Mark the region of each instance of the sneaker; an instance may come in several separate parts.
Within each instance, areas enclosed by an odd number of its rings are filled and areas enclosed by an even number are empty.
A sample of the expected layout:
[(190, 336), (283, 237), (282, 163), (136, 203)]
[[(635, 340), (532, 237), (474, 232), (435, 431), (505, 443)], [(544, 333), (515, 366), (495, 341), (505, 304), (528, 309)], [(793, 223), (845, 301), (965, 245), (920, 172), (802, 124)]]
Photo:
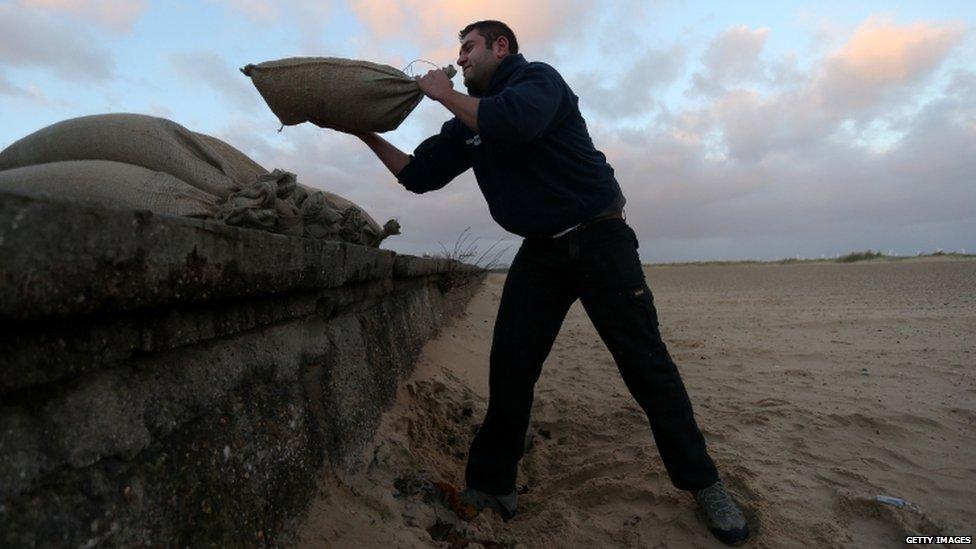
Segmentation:
[(471, 488), (467, 488), (460, 493), (460, 499), (463, 504), (474, 509), (479, 513), (486, 509), (490, 509), (499, 515), (504, 520), (508, 520), (515, 516), (517, 509), (517, 492), (513, 490), (510, 494), (497, 496), (493, 495)]
[(749, 536), (748, 524), (740, 508), (729, 494), (721, 480), (710, 486), (694, 492), (694, 497), (705, 517), (707, 525), (714, 536), (725, 544), (733, 546), (743, 544)]

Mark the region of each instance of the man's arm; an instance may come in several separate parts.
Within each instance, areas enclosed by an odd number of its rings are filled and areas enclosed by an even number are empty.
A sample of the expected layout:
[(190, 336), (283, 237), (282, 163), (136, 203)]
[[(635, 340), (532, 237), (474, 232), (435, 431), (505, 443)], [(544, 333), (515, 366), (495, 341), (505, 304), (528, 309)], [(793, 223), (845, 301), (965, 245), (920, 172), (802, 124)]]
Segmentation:
[(360, 133), (356, 134), (374, 153), (390, 171), (396, 177), (401, 171), (410, 161), (410, 156), (393, 145), (376, 133)]
[(368, 146), (405, 188), (418, 194), (441, 188), (470, 166), (462, 151), (454, 150), (449, 140), (444, 137), (442, 128), (442, 134), (433, 136), (420, 144), (412, 157), (408, 155), (375, 133), (354, 133)]
[(480, 99), (459, 92), (452, 89), (437, 100), (454, 114), (460, 121), (476, 133), (479, 133), (477, 116)]
[[(366, 144), (405, 188), (416, 193), (422, 193), (442, 188), (458, 175), (470, 167), (470, 162), (456, 137), (456, 132), (453, 119), (443, 125), (440, 134), (432, 136), (420, 144), (412, 155), (408, 155), (375, 133), (345, 130), (340, 128), (331, 128), (356, 136)], [(331, 127), (319, 121), (310, 120), (321, 127)]]

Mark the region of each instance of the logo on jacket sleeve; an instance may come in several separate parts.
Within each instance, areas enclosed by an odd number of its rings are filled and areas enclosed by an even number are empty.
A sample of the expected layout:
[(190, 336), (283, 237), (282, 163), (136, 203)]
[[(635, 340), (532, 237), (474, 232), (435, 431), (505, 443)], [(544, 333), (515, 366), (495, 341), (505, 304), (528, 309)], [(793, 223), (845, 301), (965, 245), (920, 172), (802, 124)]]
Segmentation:
[(465, 141), (465, 144), (468, 145), (479, 146), (482, 142), (480, 136), (480, 134), (476, 134), (471, 138)]

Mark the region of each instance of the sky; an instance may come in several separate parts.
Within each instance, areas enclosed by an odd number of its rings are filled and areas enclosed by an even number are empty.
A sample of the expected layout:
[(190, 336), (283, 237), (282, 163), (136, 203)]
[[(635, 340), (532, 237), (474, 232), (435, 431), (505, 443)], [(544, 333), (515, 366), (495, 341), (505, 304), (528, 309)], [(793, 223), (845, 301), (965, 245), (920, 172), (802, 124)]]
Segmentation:
[[(230, 142), (266, 167), (294, 171), (301, 183), (335, 192), (359, 204), (379, 221), (397, 217), (403, 234), (387, 239), (382, 247), (417, 256), (450, 248), (467, 227), (481, 251), (499, 240), (507, 263), (522, 240), (494, 224), (470, 170), (440, 191), (418, 195), (405, 191), (360, 140), (306, 124), (283, 128), (238, 67), (293, 56), (325, 56), (363, 59), (403, 68), (418, 57), (443, 65), (457, 61), (457, 31), (476, 19), (500, 19), (512, 26), (524, 57), (553, 65), (576, 93), (596, 147), (606, 154), (627, 199), (626, 219), (638, 234), (643, 262), (831, 257), (865, 248), (907, 256), (936, 250), (976, 252), (976, 1), (719, 2), (538, 0), (456, 1), (424, 0), (130, 0), (0, 0), (0, 148), (58, 120), (99, 113), (134, 112), (163, 117)], [(440, 105), (426, 98), (404, 123), (383, 136), (408, 153), (452, 116)], [(465, 91), (459, 75), (454, 87)]]

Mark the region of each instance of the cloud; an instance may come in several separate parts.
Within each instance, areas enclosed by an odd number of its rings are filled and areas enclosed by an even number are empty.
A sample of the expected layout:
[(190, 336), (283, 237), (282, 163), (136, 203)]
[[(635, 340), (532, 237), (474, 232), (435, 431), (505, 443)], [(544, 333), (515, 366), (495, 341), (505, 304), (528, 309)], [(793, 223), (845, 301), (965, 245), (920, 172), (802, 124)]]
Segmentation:
[(586, 14), (595, 12), (600, 5), (582, 0), (540, 0), (529, 3), (518, 0), (500, 0), (492, 3), (443, 0), (393, 0), (389, 1), (369, 0), (354, 0), (351, 4), (353, 11), (369, 32), (368, 42), (405, 42), (416, 44), (422, 56), (442, 64), (457, 59), (457, 32), (466, 25), (477, 20), (492, 19), (504, 21), (513, 29), (519, 42), (520, 51), (537, 58), (551, 54), (555, 44), (584, 26), (587, 20)]
[(960, 43), (964, 33), (960, 24), (936, 24), (920, 22), (909, 25), (896, 25), (889, 18), (870, 18), (859, 26), (845, 45), (827, 57), (816, 82), (819, 100), (829, 109), (850, 112), (871, 107), (878, 103), (887, 91), (916, 82), (939, 66), (951, 49)]
[[(975, 223), (976, 191), (971, 181), (976, 168), (976, 110), (974, 100), (950, 93), (948, 86), (945, 95), (933, 100), (911, 118), (904, 137), (885, 153), (869, 154), (851, 143), (814, 138), (796, 157), (767, 152), (762, 162), (743, 162), (735, 158), (708, 158), (705, 144), (677, 139), (672, 127), (596, 134), (593, 140), (606, 151), (628, 199), (629, 218), (642, 240), (645, 257), (683, 259), (763, 257), (830, 254), (870, 247), (909, 251), (906, 243), (915, 238), (915, 247), (953, 246), (952, 241), (937, 243), (906, 233), (908, 227), (930, 224)], [(966, 246), (966, 238), (960, 233), (954, 246)], [(841, 241), (846, 248), (835, 249)]]
[(769, 34), (768, 27), (751, 30), (745, 26), (737, 26), (727, 30), (712, 41), (701, 58), (706, 72), (696, 73), (692, 78), (692, 91), (697, 94), (714, 95), (725, 91), (726, 87), (763, 77), (764, 67), (759, 58)]
[(131, 31), (133, 25), (142, 15), (148, 7), (148, 2), (144, 0), (18, 0), (17, 3), (28, 9), (36, 9), (58, 14), (64, 14), (79, 19), (86, 20), (107, 28), (122, 32)]
[(327, 42), (324, 30), (330, 19), (333, 4), (327, 0), (291, 0), (287, 2), (276, 2), (268, 0), (209, 0), (209, 2), (222, 6), (230, 12), (240, 14), (254, 21), (265, 25), (273, 23), (284, 25), (298, 35), (299, 49), (298, 54), (313, 56), (329, 50), (334, 45)]
[(265, 22), (273, 21), (278, 18), (280, 14), (279, 9), (280, 3), (269, 0), (210, 0), (211, 3), (221, 5), (230, 10), (244, 15), (247, 17), (256, 21)]
[(176, 118), (176, 114), (173, 110), (166, 106), (158, 103), (151, 103), (148, 107), (147, 114), (158, 117), (172, 120), (172, 119)]
[[(695, 75), (690, 91), (706, 93), (711, 100), (703, 109), (721, 136), (724, 150), (734, 160), (745, 162), (775, 161), (806, 162), (826, 142), (833, 139), (846, 140), (845, 132), (856, 138), (873, 127), (886, 128), (895, 113), (910, 107), (920, 92), (919, 84), (946, 60), (962, 36), (953, 24), (919, 24), (897, 26), (872, 17), (860, 26), (841, 47), (827, 54), (804, 74), (785, 61), (763, 63), (759, 56), (765, 35), (739, 28), (728, 31), (714, 40), (707, 50), (703, 62), (709, 70)], [(717, 51), (739, 52), (738, 69), (717, 69), (724, 59)], [(731, 79), (748, 74), (756, 76), (752, 82), (742, 81), (736, 88), (726, 89)], [(850, 128), (844, 129), (849, 120), (855, 122)], [(773, 81), (766, 77), (777, 74)]]
[(644, 114), (653, 110), (655, 103), (653, 99), (655, 93), (673, 83), (680, 74), (684, 64), (684, 50), (676, 46), (667, 50), (649, 49), (636, 55), (633, 65), (613, 77), (601, 72), (585, 72), (573, 77), (574, 87), (583, 107), (608, 119), (617, 119), (629, 116)]
[(0, 94), (6, 95), (19, 98), (33, 98), (34, 96), (31, 91), (10, 81), (2, 70), (0, 70)]
[(17, 67), (38, 67), (48, 69), (65, 79), (75, 81), (97, 81), (111, 78), (113, 70), (113, 61), (108, 53), (92, 45), (93, 41), (89, 35), (75, 26), (16, 4), (0, 5), (0, 63)]
[(227, 62), (218, 55), (210, 52), (187, 52), (171, 54), (170, 62), (176, 74), (189, 84), (209, 87), (220, 94), (237, 107), (243, 110), (252, 109), (259, 105), (259, 94), (246, 78), (241, 75), (237, 67)]
[[(845, 42), (802, 71), (789, 56), (776, 60), (762, 59), (766, 34), (738, 27), (715, 37), (701, 59), (705, 68), (689, 82), (689, 94), (705, 100), (677, 111), (665, 105), (651, 123), (640, 129), (591, 124), (595, 144), (605, 151), (628, 198), (629, 218), (644, 243), (644, 258), (693, 259), (792, 256), (798, 252), (816, 256), (872, 247), (903, 251), (968, 245), (962, 228), (976, 224), (976, 190), (971, 181), (976, 169), (976, 73), (961, 70), (943, 79), (936, 70), (959, 52), (960, 32), (952, 23), (921, 23), (899, 26), (873, 19), (860, 26)], [(884, 135), (886, 146), (874, 147), (871, 131)]]

